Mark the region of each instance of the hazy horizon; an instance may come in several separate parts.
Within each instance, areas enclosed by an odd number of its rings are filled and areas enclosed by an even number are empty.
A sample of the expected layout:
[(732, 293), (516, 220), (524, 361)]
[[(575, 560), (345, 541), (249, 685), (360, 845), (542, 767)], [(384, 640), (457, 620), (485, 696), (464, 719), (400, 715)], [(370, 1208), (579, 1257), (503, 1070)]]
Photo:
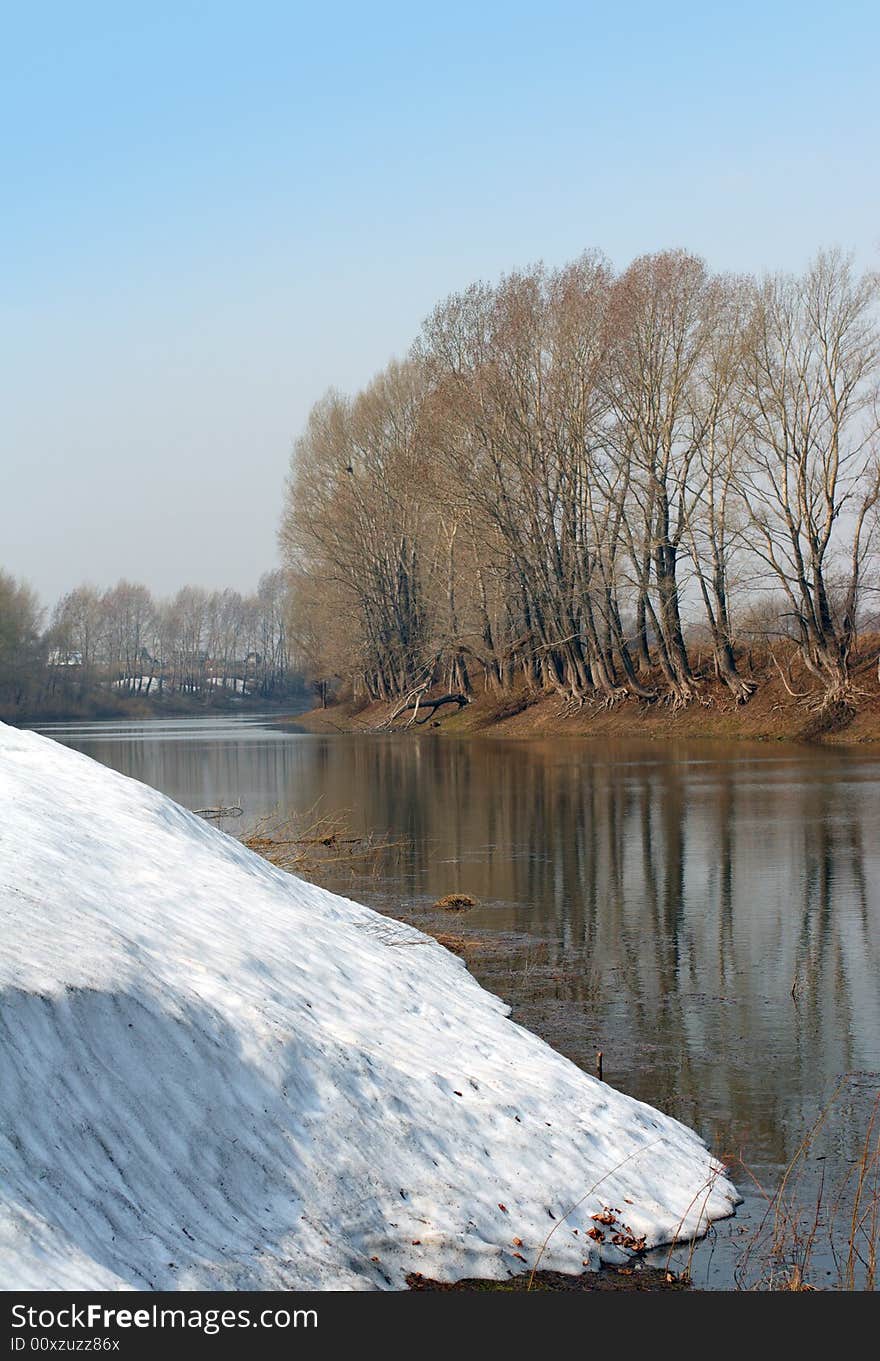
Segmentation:
[(451, 6), (427, 15), (398, 4), (367, 11), (348, 5), (318, 16), (303, 7), (264, 3), (249, 7), (180, 5), (127, 15), (108, 5), (48, 6), (7, 16), (3, 74), (3, 176), (9, 208), (2, 218), (5, 406), (0, 567), (31, 583), (46, 605), (83, 580), (104, 587), (125, 576), (166, 595), (186, 583), (249, 590), (277, 563), (276, 534), (291, 447), (312, 405), (329, 386), (353, 390), (408, 347), (433, 304), (451, 291), (539, 259), (555, 265), (595, 246), (620, 265), (642, 252), (683, 245), (724, 271), (800, 270), (819, 245), (841, 244), (866, 266), (880, 265), (875, 82), (880, 13), (864, 3), (838, 5), (831, 25), (826, 6), (743, 4), (733, 19), (693, 4), (624, 6), (611, 15), (593, 4)]

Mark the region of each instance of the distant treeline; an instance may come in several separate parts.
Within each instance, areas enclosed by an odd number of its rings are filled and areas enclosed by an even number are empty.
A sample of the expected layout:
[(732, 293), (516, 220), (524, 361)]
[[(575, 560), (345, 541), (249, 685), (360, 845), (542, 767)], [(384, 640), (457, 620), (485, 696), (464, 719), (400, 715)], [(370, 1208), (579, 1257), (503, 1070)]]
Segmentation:
[(56, 714), (121, 712), (161, 704), (219, 703), (247, 695), (274, 701), (302, 692), (303, 680), (291, 654), (286, 618), (287, 592), (283, 572), (264, 574), (254, 595), (243, 595), (234, 590), (208, 591), (187, 585), (169, 600), (155, 600), (146, 586), (123, 581), (103, 592), (84, 585), (68, 593), (55, 606), (47, 626), (33, 590), (0, 570), (0, 715), (13, 718)]
[(462, 691), (526, 684), (581, 702), (629, 695), (683, 704), (701, 696), (697, 646), (736, 701), (747, 701), (753, 687), (740, 663), (744, 638), (786, 639), (828, 701), (847, 696), (856, 637), (875, 589), (878, 519), (877, 278), (858, 274), (839, 252), (821, 253), (801, 277), (750, 278), (714, 274), (694, 255), (673, 251), (640, 257), (620, 274), (592, 253), (560, 269), (534, 267), (450, 297), (433, 311), (406, 360), (393, 363), (354, 398), (331, 392), (316, 405), (294, 452), (282, 537), (293, 589), (292, 625), (314, 681), (351, 683), (357, 696), (390, 699), (435, 682)]

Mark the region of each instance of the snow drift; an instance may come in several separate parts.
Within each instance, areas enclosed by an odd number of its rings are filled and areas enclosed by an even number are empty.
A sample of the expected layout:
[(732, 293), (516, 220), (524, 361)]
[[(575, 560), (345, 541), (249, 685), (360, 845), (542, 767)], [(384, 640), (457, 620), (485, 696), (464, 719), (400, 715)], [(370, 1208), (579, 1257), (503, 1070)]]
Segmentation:
[(398, 1288), (411, 1270), (446, 1278), (518, 1274), (544, 1250), (540, 1265), (573, 1272), (625, 1255), (607, 1227), (602, 1245), (586, 1236), (606, 1205), (649, 1247), (729, 1213), (738, 1197), (697, 1136), (679, 1123), (593, 1079), (507, 1018), (507, 1007), (479, 987), (458, 959), (417, 931), (285, 874), (159, 794), (45, 738), (0, 725), (0, 1285), (5, 1288)]

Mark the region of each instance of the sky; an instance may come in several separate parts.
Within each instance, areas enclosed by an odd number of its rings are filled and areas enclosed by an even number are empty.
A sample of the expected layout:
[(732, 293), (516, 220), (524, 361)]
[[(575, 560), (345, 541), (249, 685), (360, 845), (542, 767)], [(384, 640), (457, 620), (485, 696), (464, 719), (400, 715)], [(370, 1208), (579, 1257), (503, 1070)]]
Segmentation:
[(353, 392), (410, 345), (432, 305), (452, 291), (541, 259), (556, 265), (596, 246), (620, 266), (642, 252), (684, 245), (725, 271), (800, 270), (819, 246), (842, 245), (865, 267), (880, 268), (880, 7), (872, 0), (741, 3), (478, 3), (408, 4), (191, 3), (12, 3), (0, 0), (0, 567), (31, 583), (47, 606), (75, 584), (141, 580), (161, 596), (186, 583), (246, 590), (278, 563), (277, 534), (291, 449), (312, 405), (330, 386)]

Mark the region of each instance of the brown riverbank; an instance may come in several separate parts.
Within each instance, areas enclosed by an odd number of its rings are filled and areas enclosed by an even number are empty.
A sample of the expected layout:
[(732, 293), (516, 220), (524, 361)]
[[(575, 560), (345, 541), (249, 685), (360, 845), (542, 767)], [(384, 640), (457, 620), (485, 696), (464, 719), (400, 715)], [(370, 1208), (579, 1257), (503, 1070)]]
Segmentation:
[[(524, 687), (501, 694), (477, 694), (464, 709), (447, 704), (423, 721), (421, 713), (409, 731), (519, 738), (554, 736), (622, 738), (665, 741), (679, 739), (710, 738), (819, 743), (825, 745), (880, 744), (880, 689), (874, 652), (852, 671), (852, 707), (840, 705), (822, 709), (814, 686), (795, 671), (784, 678), (771, 667), (754, 673), (755, 693), (746, 705), (735, 704), (726, 688), (714, 679), (702, 679), (698, 699), (678, 711), (661, 701), (647, 703), (628, 696), (609, 708), (586, 704), (578, 709), (554, 695), (529, 693)], [(386, 731), (394, 705), (378, 703), (363, 706), (344, 701), (297, 716), (292, 722), (314, 733)], [(399, 716), (391, 727), (404, 729), (412, 713)]]
[(584, 1292), (686, 1290), (691, 1289), (689, 1280), (664, 1270), (637, 1264), (623, 1268), (606, 1267), (575, 1276), (557, 1272), (526, 1272), (519, 1276), (505, 1280), (465, 1279), (454, 1282), (441, 1282), (413, 1273), (406, 1280), (411, 1291), (542, 1292), (579, 1291)]

